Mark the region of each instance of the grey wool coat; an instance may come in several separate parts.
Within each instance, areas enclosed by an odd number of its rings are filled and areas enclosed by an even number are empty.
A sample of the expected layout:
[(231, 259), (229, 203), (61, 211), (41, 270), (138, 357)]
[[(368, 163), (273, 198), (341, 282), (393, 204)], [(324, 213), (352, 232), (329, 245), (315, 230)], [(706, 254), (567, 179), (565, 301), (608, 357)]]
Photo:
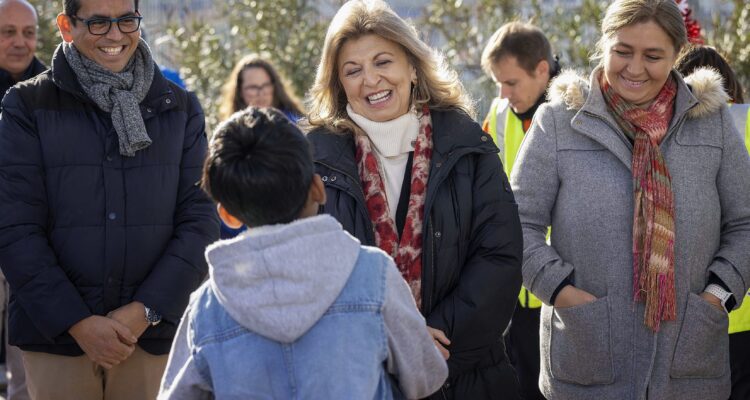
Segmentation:
[[(520, 150), (510, 181), (519, 207), (524, 239), (523, 284), (543, 301), (540, 332), (541, 362), (540, 389), (549, 400), (590, 399), (726, 400), (731, 392), (726, 313), (700, 298), (711, 272), (718, 276), (742, 302), (750, 277), (750, 159), (742, 139), (733, 124), (718, 75), (705, 69), (684, 80), (674, 71), (678, 84), (674, 117), (660, 146), (671, 174), (675, 205), (675, 277), (677, 313), (676, 321), (663, 321), (657, 334), (644, 325), (644, 305), (633, 301), (632, 231), (634, 202), (631, 169), (632, 146), (608, 111), (596, 79), (597, 69), (587, 81), (568, 71), (551, 83), (550, 102), (540, 108)], [(598, 297), (592, 303), (561, 309), (550, 307), (550, 297), (567, 276), (578, 287)], [(551, 246), (544, 241), (548, 225), (551, 229)]]

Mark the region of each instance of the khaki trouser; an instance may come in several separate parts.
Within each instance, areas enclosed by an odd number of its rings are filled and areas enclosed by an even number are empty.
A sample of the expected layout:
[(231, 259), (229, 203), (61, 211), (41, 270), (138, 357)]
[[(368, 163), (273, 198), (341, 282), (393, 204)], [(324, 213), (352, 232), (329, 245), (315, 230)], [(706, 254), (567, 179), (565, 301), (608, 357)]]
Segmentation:
[(155, 399), (158, 393), (160, 383), (169, 355), (154, 356), (137, 346), (132, 355), (122, 363), (107, 370), (95, 364), (85, 355), (74, 357), (56, 355), (45, 353), (24, 351), (23, 355), (28, 391), (33, 400), (146, 400)]

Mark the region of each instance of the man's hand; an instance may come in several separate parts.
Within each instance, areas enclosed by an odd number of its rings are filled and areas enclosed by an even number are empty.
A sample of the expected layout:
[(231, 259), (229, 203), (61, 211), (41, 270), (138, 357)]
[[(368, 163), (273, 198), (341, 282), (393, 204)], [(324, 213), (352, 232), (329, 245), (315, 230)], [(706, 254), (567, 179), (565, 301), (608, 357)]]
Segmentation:
[(721, 301), (719, 298), (712, 294), (707, 292), (702, 292), (700, 295), (704, 300), (721, 310), (721, 311), (726, 313), (727, 312), (725, 308), (721, 303)]
[(135, 337), (138, 338), (145, 332), (149, 325), (145, 315), (145, 308), (144, 304), (136, 301), (134, 301), (119, 308), (109, 313), (108, 317), (113, 319), (126, 326)]
[(567, 308), (592, 302), (598, 299), (591, 294), (572, 285), (567, 285), (559, 292), (555, 300), (554, 307), (557, 308)]
[(85, 318), (74, 325), (68, 331), (82, 349), (91, 360), (104, 368), (109, 369), (123, 361), (131, 355), (135, 348), (135, 344), (137, 340), (126, 326), (112, 319), (96, 315)]
[(444, 333), (443, 331), (426, 326), (429, 333), (433, 338), (434, 343), (436, 347), (441, 353), (445, 360), (448, 360), (450, 356), (449, 352), (444, 346), (450, 345), (450, 341)]

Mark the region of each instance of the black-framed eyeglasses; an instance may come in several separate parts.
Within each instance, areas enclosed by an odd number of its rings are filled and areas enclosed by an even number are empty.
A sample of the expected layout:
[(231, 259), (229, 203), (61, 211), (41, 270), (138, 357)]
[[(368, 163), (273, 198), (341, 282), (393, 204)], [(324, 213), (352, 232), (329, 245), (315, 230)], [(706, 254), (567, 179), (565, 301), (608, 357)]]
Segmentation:
[(243, 87), (242, 90), (245, 91), (254, 96), (259, 96), (262, 92), (264, 93), (272, 87), (273, 87), (273, 82), (269, 81), (260, 85), (248, 85)]
[(75, 15), (69, 16), (74, 19), (82, 22), (87, 25), (88, 31), (93, 35), (106, 35), (110, 30), (113, 23), (116, 23), (120, 31), (125, 34), (134, 32), (138, 30), (143, 17), (139, 15), (132, 15), (116, 18), (105, 18), (97, 17), (86, 19), (81, 18)]

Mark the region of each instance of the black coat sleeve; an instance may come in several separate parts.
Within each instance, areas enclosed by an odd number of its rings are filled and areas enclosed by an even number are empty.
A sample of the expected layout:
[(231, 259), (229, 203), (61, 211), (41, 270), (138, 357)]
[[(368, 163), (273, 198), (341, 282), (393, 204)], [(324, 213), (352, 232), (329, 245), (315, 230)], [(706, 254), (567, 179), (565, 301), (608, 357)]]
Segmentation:
[(30, 316), (36, 328), (50, 343), (56, 337), (65, 332), (74, 324), (92, 314), (76, 288), (59, 265), (57, 258), (47, 238), (49, 210), (43, 158), (39, 136), (32, 112), (23, 104), (17, 88), (12, 88), (3, 100), (0, 116), (0, 264), (12, 291), (26, 314)]
[(185, 138), (182, 155), (177, 203), (174, 219), (174, 233), (165, 251), (135, 294), (134, 299), (157, 311), (168, 321), (175, 323), (179, 321), (188, 303), (190, 293), (200, 285), (207, 272), (207, 265), (204, 255), (205, 247), (219, 238), (219, 225), (215, 205), (200, 188), (201, 172), (207, 149), (204, 115), (196, 97), (190, 93), (188, 120), (184, 128)]
[(477, 156), (472, 186), (473, 194), (464, 198), (471, 198), (472, 219), (466, 262), (460, 269), (460, 277), (456, 287), (436, 305), (427, 318), (428, 325), (444, 331), (451, 341), (449, 363), (452, 375), (465, 367), (470, 368), (474, 358), (473, 351), (485, 348), (499, 341), (513, 314), (521, 284), (522, 236), (517, 207), (507, 178), (497, 155), (490, 153)]

